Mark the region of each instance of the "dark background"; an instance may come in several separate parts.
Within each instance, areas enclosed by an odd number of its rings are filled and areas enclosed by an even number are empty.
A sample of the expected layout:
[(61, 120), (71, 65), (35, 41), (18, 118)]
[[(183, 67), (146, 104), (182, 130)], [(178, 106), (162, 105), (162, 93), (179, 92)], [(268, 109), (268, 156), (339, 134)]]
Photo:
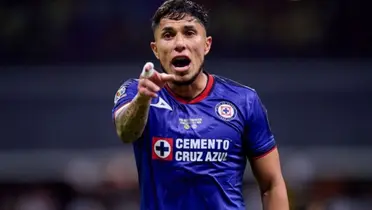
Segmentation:
[[(116, 136), (111, 118), (114, 95), (123, 80), (138, 76), (145, 62), (152, 61), (159, 67), (148, 45), (153, 39), (150, 18), (162, 0), (137, 0), (75, 1), (71, 0), (37, 1), (5, 0), (0, 3), (0, 124), (1, 130), (0, 153), (0, 209), (11, 210), (51, 209), (82, 210), (87, 208), (96, 210), (113, 209), (138, 209), (138, 193), (137, 180), (131, 146), (122, 144)], [(370, 208), (372, 195), (372, 146), (370, 133), (372, 114), (372, 37), (370, 7), (363, 1), (330, 0), (264, 1), (250, 0), (217, 1), (198, 1), (210, 9), (211, 24), (208, 32), (213, 36), (212, 52), (206, 57), (206, 68), (209, 72), (230, 78), (256, 89), (268, 110), (270, 122), (280, 148), (283, 170), (288, 186), (293, 209), (323, 209), (332, 210), (355, 209), (362, 210)], [(256, 185), (248, 168), (244, 190), (248, 209), (260, 209), (260, 201)]]

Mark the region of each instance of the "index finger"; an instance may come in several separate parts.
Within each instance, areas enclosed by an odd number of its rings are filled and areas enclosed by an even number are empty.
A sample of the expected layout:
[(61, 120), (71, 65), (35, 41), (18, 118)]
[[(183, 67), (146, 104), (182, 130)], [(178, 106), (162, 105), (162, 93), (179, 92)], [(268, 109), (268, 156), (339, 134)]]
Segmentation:
[(170, 82), (175, 80), (175, 75), (171, 74), (160, 73), (162, 74), (159, 75), (161, 80), (165, 82)]

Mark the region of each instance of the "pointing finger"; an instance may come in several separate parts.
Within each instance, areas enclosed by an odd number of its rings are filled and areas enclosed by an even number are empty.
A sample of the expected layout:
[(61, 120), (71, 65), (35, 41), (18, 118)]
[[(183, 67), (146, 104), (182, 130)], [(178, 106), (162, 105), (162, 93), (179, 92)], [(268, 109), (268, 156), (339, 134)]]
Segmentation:
[(176, 80), (175, 79), (175, 76), (172, 74), (168, 74), (163, 73), (159, 74), (161, 80), (165, 82), (172, 81)]

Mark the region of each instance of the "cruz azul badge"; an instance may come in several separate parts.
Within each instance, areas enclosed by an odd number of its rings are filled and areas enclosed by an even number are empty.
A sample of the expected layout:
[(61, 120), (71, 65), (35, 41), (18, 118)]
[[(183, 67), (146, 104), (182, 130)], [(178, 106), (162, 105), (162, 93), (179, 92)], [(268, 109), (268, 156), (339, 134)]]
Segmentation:
[(235, 118), (236, 116), (236, 112), (237, 112), (235, 107), (232, 103), (224, 101), (217, 104), (215, 108), (215, 111), (219, 118), (225, 120), (225, 121), (229, 121)]

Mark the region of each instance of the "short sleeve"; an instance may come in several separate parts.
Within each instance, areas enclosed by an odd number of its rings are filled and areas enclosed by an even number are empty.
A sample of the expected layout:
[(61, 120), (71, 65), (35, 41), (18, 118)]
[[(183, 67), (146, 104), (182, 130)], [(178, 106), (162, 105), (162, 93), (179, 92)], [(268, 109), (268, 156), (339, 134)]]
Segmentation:
[(130, 79), (126, 81), (119, 87), (119, 88), (115, 94), (114, 99), (114, 106), (112, 110), (112, 118), (114, 122), (115, 120), (116, 112), (125, 105), (129, 103), (136, 96), (137, 92), (137, 90), (138, 80), (134, 79)]
[(254, 94), (250, 95), (247, 100), (248, 100), (248, 109), (245, 130), (246, 128), (245, 137), (245, 148), (247, 152), (247, 156), (250, 158), (259, 158), (267, 154), (271, 151), (276, 147), (276, 143), (272, 132), (270, 127), (266, 108), (265, 108), (256, 92)]

